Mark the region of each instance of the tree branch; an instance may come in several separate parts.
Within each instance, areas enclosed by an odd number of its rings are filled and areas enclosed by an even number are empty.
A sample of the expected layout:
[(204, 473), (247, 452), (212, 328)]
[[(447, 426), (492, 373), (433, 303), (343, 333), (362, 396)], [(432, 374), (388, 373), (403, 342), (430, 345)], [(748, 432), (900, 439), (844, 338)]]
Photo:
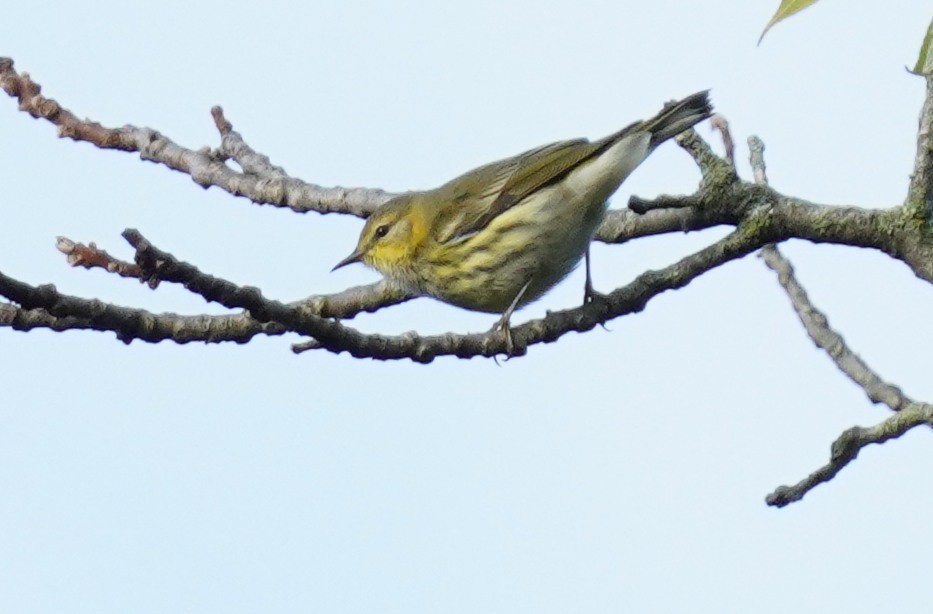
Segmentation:
[[(27, 308), (8, 303), (0, 303), (0, 326), (22, 331), (44, 328), (59, 332), (71, 330), (94, 330), (102, 332), (114, 332), (121, 341), (128, 343), (135, 339), (153, 343), (171, 341), (181, 344), (196, 342), (215, 343), (228, 342), (245, 343), (257, 335), (278, 336), (287, 332), (284, 326), (271, 322), (263, 323), (250, 317), (248, 313), (216, 315), (182, 315), (170, 313), (157, 314), (141, 309), (120, 306), (61, 294), (52, 286), (33, 286), (0, 274), (0, 294), (18, 303), (43, 307)], [(351, 319), (361, 312), (370, 312), (414, 298), (410, 294), (386, 282), (355, 287), (333, 295), (315, 295), (288, 305), (325, 317)]]
[(712, 128), (720, 132), (724, 147), (724, 158), (733, 169), (735, 169), (735, 147), (727, 119), (723, 115), (716, 113), (710, 119), (710, 124)]
[(137, 265), (117, 259), (104, 250), (100, 249), (92, 242), (87, 245), (73, 241), (65, 237), (59, 236), (56, 242), (56, 248), (62, 253), (66, 255), (68, 264), (74, 267), (82, 267), (88, 269), (100, 268), (123, 277), (132, 278), (144, 281), (142, 272)]
[[(156, 314), (145, 310), (119, 306), (61, 294), (52, 286), (35, 287), (0, 273), (0, 294), (24, 306), (0, 302), (0, 325), (23, 331), (44, 328), (60, 332), (68, 330), (93, 330), (116, 333), (118, 339), (128, 343), (135, 338), (149, 342), (173, 341), (182, 344), (198, 341), (208, 343), (232, 342), (245, 343), (258, 334), (281, 335), (287, 330), (279, 324), (258, 322), (247, 313), (223, 315), (181, 315), (169, 313)], [(373, 284), (354, 287), (331, 295), (313, 295), (289, 305), (323, 317), (351, 319), (361, 312), (370, 312), (415, 298), (412, 294), (390, 282), (384, 280)], [(68, 256), (68, 263), (89, 269), (98, 268), (147, 283), (154, 289), (160, 280), (147, 275), (138, 265), (120, 260), (93, 244), (85, 245), (60, 236), (56, 247)]]
[(896, 411), (902, 410), (910, 401), (898, 387), (885, 381), (878, 375), (854, 352), (850, 349), (841, 335), (831, 328), (825, 315), (810, 302), (806, 292), (796, 279), (792, 265), (779, 251), (775, 245), (768, 245), (761, 250), (761, 255), (766, 265), (778, 275), (779, 282), (786, 292), (798, 317), (815, 345), (829, 354), (840, 370), (862, 389), (873, 403), (881, 403)]
[[(329, 295), (314, 295), (289, 304), (293, 306), (301, 306), (322, 317), (344, 319), (351, 319), (362, 312), (371, 312), (415, 298), (414, 294), (387, 280), (383, 280), (377, 283), (354, 287)], [(92, 243), (86, 245), (64, 237), (58, 237), (56, 248), (67, 256), (67, 262), (73, 266), (80, 266), (87, 269), (100, 268), (123, 277), (132, 278), (148, 284), (154, 289), (158, 286), (159, 280), (146, 275), (144, 271), (136, 264), (123, 261), (112, 256)]]
[[(160, 164), (189, 176), (201, 187), (216, 186), (234, 195), (248, 198), (255, 203), (289, 208), (296, 212), (343, 213), (364, 217), (392, 195), (381, 190), (354, 188), (326, 188), (280, 174), (273, 176), (269, 173), (273, 167), (258, 160), (218, 109), (214, 113), (215, 122), (226, 140), (220, 155), (205, 147), (197, 151), (180, 146), (153, 129), (128, 125), (118, 128), (108, 128), (96, 122), (80, 119), (53, 99), (41, 95), (41, 86), (33, 81), (27, 73), (17, 74), (11, 58), (0, 58), (0, 88), (19, 101), (19, 109), (38, 119), (45, 120), (56, 126), (60, 137), (91, 143), (100, 148), (139, 153), (141, 159)], [(223, 163), (228, 156), (243, 162), (244, 172), (237, 172)]]
[(862, 448), (872, 444), (880, 444), (899, 437), (917, 426), (926, 425), (933, 426), (933, 404), (911, 402), (900, 411), (873, 427), (853, 427), (847, 430), (832, 444), (830, 462), (814, 472), (794, 486), (781, 486), (766, 497), (766, 503), (771, 506), (782, 507), (799, 500), (813, 488), (832, 479), (839, 471), (856, 458)]
[(0, 294), (18, 304), (0, 303), (0, 326), (8, 326), (21, 332), (43, 327), (54, 331), (76, 330), (95, 330), (105, 332), (114, 332), (121, 341), (128, 343), (135, 339), (153, 343), (168, 340), (181, 344), (197, 341), (211, 343), (228, 342), (245, 343), (257, 334), (280, 335), (287, 331), (276, 323), (259, 323), (245, 314), (184, 316), (170, 313), (156, 314), (147, 311), (61, 294), (52, 285), (32, 286), (0, 273)]
[[(879, 444), (894, 438), (921, 424), (930, 424), (933, 406), (916, 402), (904, 395), (900, 388), (884, 381), (856, 354), (850, 349), (841, 335), (831, 328), (825, 315), (812, 305), (804, 289), (795, 278), (792, 265), (779, 251), (775, 244), (762, 247), (760, 254), (769, 268), (777, 273), (779, 282), (787, 294), (795, 311), (808, 334), (817, 346), (827, 352), (839, 369), (861, 388), (874, 403), (882, 403), (898, 413), (873, 428), (853, 427), (844, 432), (832, 445), (830, 462), (794, 486), (781, 486), (765, 498), (768, 505), (782, 507), (798, 500), (815, 487), (830, 480), (843, 468), (855, 459), (862, 448), (871, 444)], [(767, 177), (763, 142), (755, 135), (749, 138), (750, 160), (756, 183), (767, 184)]]
[[(760, 254), (767, 266), (777, 273), (779, 282), (789, 297), (792, 305), (806, 331), (817, 346), (827, 352), (841, 370), (854, 382), (861, 387), (873, 403), (883, 403), (895, 411), (900, 411), (910, 401), (899, 388), (884, 381), (856, 354), (849, 348), (842, 336), (831, 328), (825, 315), (810, 302), (806, 292), (796, 279), (792, 265), (780, 252), (775, 244), (763, 247)], [(767, 184), (766, 164), (764, 158), (765, 144), (756, 136), (751, 136), (748, 140), (750, 152), (750, 164), (753, 170), (756, 183)]]
[[(259, 321), (280, 323), (289, 330), (314, 338), (319, 347), (336, 353), (347, 351), (353, 356), (387, 360), (408, 358), (417, 362), (430, 362), (437, 356), (452, 355), (462, 358), (477, 356), (493, 356), (508, 352), (504, 336), (498, 332), (462, 335), (450, 333), (437, 336), (420, 336), (413, 332), (398, 336), (367, 335), (334, 321), (324, 319), (299, 306), (289, 305), (265, 298), (258, 289), (239, 286), (231, 282), (202, 273), (196, 268), (155, 247), (135, 230), (126, 230), (123, 235), (137, 251), (136, 262), (148, 275), (161, 280), (179, 283), (207, 300), (232, 308), (246, 309)], [(752, 215), (748, 224), (742, 224), (725, 238), (663, 269), (645, 272), (629, 284), (607, 295), (606, 300), (563, 311), (550, 313), (545, 318), (525, 323), (511, 329), (515, 347), (512, 355), (523, 355), (530, 345), (555, 341), (569, 331), (583, 332), (616, 317), (642, 310), (650, 299), (665, 291), (682, 287), (706, 271), (752, 252), (771, 240), (766, 221)]]
[(830, 462), (794, 486), (781, 486), (766, 497), (766, 504), (781, 507), (799, 500), (813, 488), (832, 479), (838, 472), (855, 459), (862, 448), (871, 444), (879, 444), (901, 436), (909, 430), (922, 425), (933, 425), (933, 405), (916, 402), (902, 392), (900, 388), (883, 380), (849, 348), (842, 337), (830, 327), (825, 316), (811, 304), (804, 290), (795, 279), (792, 266), (773, 245), (762, 248), (762, 255), (767, 265), (778, 274), (779, 280), (787, 293), (797, 314), (814, 343), (829, 354), (838, 367), (853, 381), (861, 387), (873, 402), (885, 404), (897, 413), (874, 427), (852, 427), (840, 435), (832, 446)]
[(933, 221), (933, 74), (929, 74), (924, 77), (926, 84), (926, 95), (922, 106), (918, 123), (917, 150), (907, 198), (905, 202), (905, 207), (913, 218), (922, 223), (924, 228), (929, 228)]

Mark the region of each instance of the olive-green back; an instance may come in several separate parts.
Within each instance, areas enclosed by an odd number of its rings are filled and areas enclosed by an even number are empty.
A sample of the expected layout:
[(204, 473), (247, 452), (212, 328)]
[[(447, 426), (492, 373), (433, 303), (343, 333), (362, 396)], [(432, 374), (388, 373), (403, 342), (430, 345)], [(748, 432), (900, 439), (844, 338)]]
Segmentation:
[(451, 181), (434, 191), (434, 196), (440, 205), (450, 202), (457, 203), (458, 207), (442, 207), (444, 213), (436, 222), (438, 230), (436, 235), (438, 242), (449, 242), (468, 238), (488, 225), (491, 221), (535, 192), (560, 180), (576, 168), (598, 155), (639, 124), (636, 123), (606, 138), (593, 142), (583, 139), (563, 141), (543, 146), (512, 157), (477, 168)]

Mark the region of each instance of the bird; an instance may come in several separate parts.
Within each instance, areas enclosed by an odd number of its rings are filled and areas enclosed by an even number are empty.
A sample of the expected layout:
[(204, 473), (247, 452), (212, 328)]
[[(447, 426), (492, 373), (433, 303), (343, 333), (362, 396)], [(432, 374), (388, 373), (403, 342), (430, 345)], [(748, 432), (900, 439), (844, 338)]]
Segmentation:
[(432, 190), (404, 192), (379, 206), (366, 220), (355, 249), (331, 270), (360, 262), (376, 270), (387, 279), (417, 295), (425, 295), (468, 310), (501, 314), (492, 330), (504, 332), (509, 355), (513, 346), (509, 322), (513, 312), (540, 298), (578, 266), (582, 258), (586, 261), (584, 304), (599, 299), (591, 280), (589, 245), (607, 209), (609, 198), (629, 175), (659, 145), (713, 115), (708, 89), (667, 104), (649, 120), (637, 121), (599, 140), (576, 139), (554, 142), (471, 170)]

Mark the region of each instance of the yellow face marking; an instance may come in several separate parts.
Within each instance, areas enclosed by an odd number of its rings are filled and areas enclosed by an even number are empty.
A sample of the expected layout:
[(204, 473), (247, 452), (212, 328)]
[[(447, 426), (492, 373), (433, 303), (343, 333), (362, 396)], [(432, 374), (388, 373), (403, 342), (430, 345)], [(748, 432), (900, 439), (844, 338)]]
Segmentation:
[(427, 239), (429, 230), (425, 214), (413, 199), (406, 195), (393, 200), (380, 207), (367, 221), (361, 233), (356, 250), (363, 262), (391, 278), (409, 279), (413, 277), (413, 265), (417, 251)]

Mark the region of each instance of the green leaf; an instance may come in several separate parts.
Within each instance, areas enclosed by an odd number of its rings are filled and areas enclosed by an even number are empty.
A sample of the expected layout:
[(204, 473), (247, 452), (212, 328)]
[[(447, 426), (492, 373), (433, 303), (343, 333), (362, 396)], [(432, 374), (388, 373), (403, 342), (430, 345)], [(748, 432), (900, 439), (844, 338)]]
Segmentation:
[(917, 75), (933, 75), (933, 19), (931, 22), (923, 41), (916, 65), (911, 72)]
[(760, 44), (765, 35), (769, 30), (773, 26), (777, 23), (815, 3), (818, 0), (782, 0), (780, 5), (777, 11), (765, 27), (759, 39), (758, 44)]

